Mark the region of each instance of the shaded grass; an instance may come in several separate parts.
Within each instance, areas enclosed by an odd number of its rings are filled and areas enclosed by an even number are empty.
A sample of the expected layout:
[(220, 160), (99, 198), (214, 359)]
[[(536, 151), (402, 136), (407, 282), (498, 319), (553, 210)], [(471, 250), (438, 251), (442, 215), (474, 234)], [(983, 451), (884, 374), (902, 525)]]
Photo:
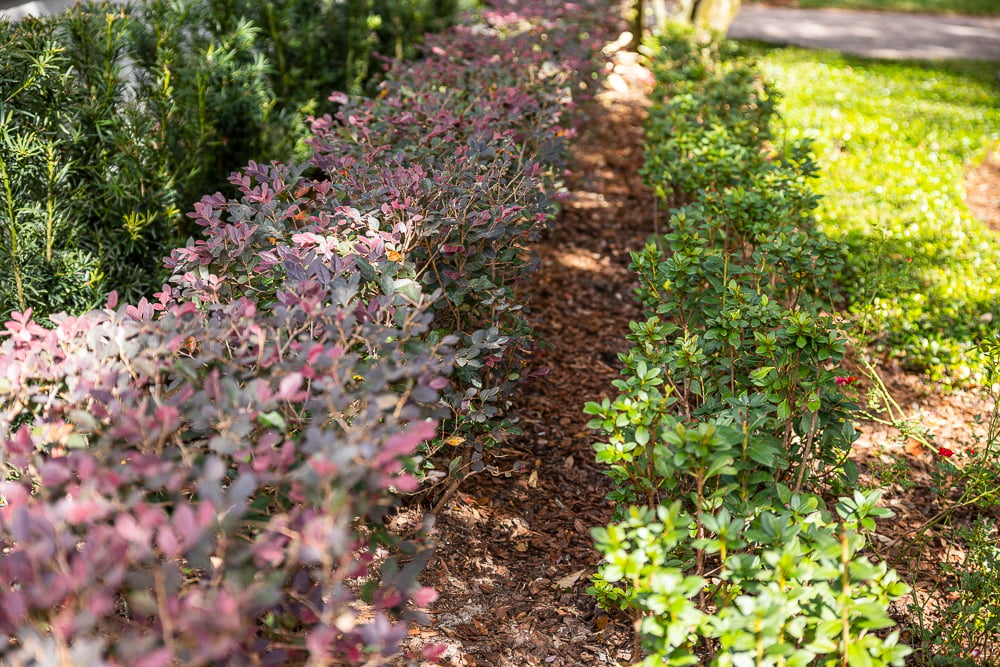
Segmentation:
[(996, 63), (974, 62), (933, 63), (871, 60), (834, 53), (756, 45), (764, 74), (775, 81), (785, 97), (781, 106), (789, 138), (805, 133), (813, 139), (823, 175), (814, 187), (824, 198), (819, 214), (821, 231), (846, 243), (848, 267), (840, 279), (859, 321), (860, 332), (916, 367), (927, 369), (934, 378), (976, 381), (983, 367), (977, 344), (1000, 328), (1000, 236), (972, 217), (962, 201), (965, 170), (983, 158), (988, 146), (1000, 140), (1000, 94), (996, 79)]

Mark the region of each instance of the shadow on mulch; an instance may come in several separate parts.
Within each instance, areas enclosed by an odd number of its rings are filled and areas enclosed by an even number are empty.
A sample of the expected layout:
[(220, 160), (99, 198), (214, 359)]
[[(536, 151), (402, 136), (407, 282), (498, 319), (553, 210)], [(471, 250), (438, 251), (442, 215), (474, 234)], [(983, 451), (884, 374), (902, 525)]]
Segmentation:
[(496, 467), (522, 470), (508, 477), (480, 474), (467, 480), (437, 518), (437, 557), (427, 568), (423, 582), (441, 592), (430, 612), (432, 624), (411, 632), (411, 650), (429, 642), (448, 645), (441, 665), (493, 667), (623, 665), (632, 663), (632, 626), (604, 614), (585, 591), (601, 557), (594, 549), (590, 529), (610, 522), (613, 508), (605, 498), (611, 486), (595, 461), (584, 403), (612, 396), (611, 382), (618, 377), (618, 354), (628, 350), (628, 322), (642, 315), (631, 294), (634, 280), (628, 269), (630, 251), (641, 248), (650, 232), (654, 197), (637, 176), (642, 160), (644, 105), (650, 78), (631, 53), (618, 54), (606, 90), (593, 105), (574, 145), (568, 191), (559, 219), (537, 247), (541, 266), (521, 293), (536, 331), (545, 343), (534, 362), (550, 372), (526, 383), (515, 397), (512, 411), (524, 435), (513, 437), (499, 452)]

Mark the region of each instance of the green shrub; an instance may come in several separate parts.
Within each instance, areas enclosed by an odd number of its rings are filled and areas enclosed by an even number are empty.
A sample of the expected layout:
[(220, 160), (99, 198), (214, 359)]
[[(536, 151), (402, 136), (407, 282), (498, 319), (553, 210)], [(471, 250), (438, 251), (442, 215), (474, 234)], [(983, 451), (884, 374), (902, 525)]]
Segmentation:
[[(789, 495), (784, 497), (788, 508), (778, 512), (763, 509), (750, 517), (733, 515), (724, 509), (695, 518), (680, 511), (678, 502), (655, 510), (633, 508), (622, 523), (594, 530), (595, 541), (606, 557), (594, 589), (603, 604), (640, 611), (639, 632), (649, 656), (640, 664), (650, 667), (708, 664), (720, 667), (780, 665), (900, 665), (910, 649), (898, 644), (898, 633), (876, 634), (895, 624), (886, 611), (890, 602), (904, 594), (907, 588), (885, 564), (874, 564), (859, 553), (866, 543), (858, 525), (871, 519), (869, 513), (844, 511), (839, 522), (818, 509), (817, 498)], [(862, 499), (869, 509), (877, 499), (876, 494)]]
[(649, 126), (657, 142), (647, 147), (646, 157), (640, 172), (660, 196), (699, 196), (702, 192), (737, 184), (747, 162), (758, 159), (762, 143), (771, 138), (770, 124), (777, 98), (775, 89), (767, 84), (761, 85), (753, 68), (747, 65), (732, 42), (708, 41), (693, 49), (675, 46), (689, 42), (683, 28), (671, 28), (672, 32), (650, 50), (659, 50), (659, 57), (652, 60), (653, 73), (660, 84), (653, 96)]
[(99, 259), (80, 245), (79, 237), (86, 232), (85, 226), (76, 224), (76, 214), (84, 200), (75, 186), (76, 163), (71, 153), (77, 131), (76, 118), (63, 111), (77, 103), (66, 57), (53, 22), (30, 19), (18, 24), (0, 22), (0, 40), (6, 45), (0, 52), (0, 236), (0, 304), (4, 313), (16, 308), (23, 310), (33, 303), (47, 302), (55, 309), (79, 310), (95, 304), (104, 284)]
[[(699, 59), (714, 59), (729, 50), (692, 34), (673, 33), (659, 52), (657, 98), (647, 128), (646, 181), (668, 202), (695, 200), (673, 211), (667, 230), (632, 256), (647, 321), (633, 323), (617, 398), (585, 406), (605, 439), (594, 447), (616, 485), (609, 497), (619, 505), (618, 523), (593, 531), (604, 560), (591, 589), (603, 606), (633, 612), (647, 665), (900, 665), (910, 649), (900, 644), (887, 608), (908, 591), (894, 571), (861, 555), (876, 519), (892, 513), (878, 506), (881, 492), (853, 492), (828, 507), (820, 493), (842, 492), (857, 482), (857, 470), (845, 460), (857, 434), (850, 418), (855, 408), (843, 391), (855, 378), (837, 373), (847, 344), (836, 319), (824, 314), (841, 261), (841, 250), (816, 230), (816, 199), (807, 182), (816, 173), (807, 142), (777, 143), (771, 135), (774, 96), (748, 63), (691, 65)], [(679, 83), (678, 70), (692, 77)]]

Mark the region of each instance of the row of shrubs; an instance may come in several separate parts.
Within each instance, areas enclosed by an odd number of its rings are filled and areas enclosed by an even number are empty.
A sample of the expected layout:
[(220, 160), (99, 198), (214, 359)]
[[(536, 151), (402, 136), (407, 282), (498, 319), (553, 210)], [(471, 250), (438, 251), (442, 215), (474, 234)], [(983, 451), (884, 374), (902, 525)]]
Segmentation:
[(863, 555), (876, 518), (892, 514), (878, 505), (881, 493), (856, 491), (857, 471), (847, 457), (857, 435), (845, 389), (855, 380), (839, 368), (847, 346), (839, 321), (823, 313), (840, 252), (815, 229), (816, 198), (807, 182), (817, 173), (806, 142), (781, 142), (772, 132), (777, 94), (732, 42), (679, 27), (646, 45), (657, 83), (648, 122), (644, 178), (671, 210), (668, 228), (631, 257), (647, 319), (632, 324), (617, 398), (585, 406), (603, 440), (594, 448), (616, 486), (610, 497), (621, 507), (615, 524), (593, 531), (604, 560), (590, 590), (604, 607), (624, 610), (635, 617), (646, 665), (901, 665), (911, 649), (899, 644), (888, 607), (909, 590), (893, 571)]
[(532, 341), (511, 290), (530, 271), (530, 240), (551, 217), (573, 105), (592, 88), (601, 70), (596, 55), (617, 18), (597, 2), (534, 2), (529, 10), (512, 1), (428, 40), (420, 61), (394, 61), (373, 100), (334, 93), (337, 113), (312, 118), (307, 161), (250, 165), (230, 177), (238, 196), (206, 196), (190, 215), (204, 236), (169, 254), (170, 279), (153, 298), (73, 316), (51, 315), (54, 328), (43, 328), (27, 310), (6, 323), (0, 357), (0, 638), (3, 664), (159, 665), (380, 664), (393, 660), (410, 619), (436, 595), (416, 579), (431, 554), (423, 524), (401, 526), (405, 539), (389, 530), (385, 517), (426, 480), (433, 450), (461, 443), (462, 459), (470, 467), (494, 433)]
[(0, 314), (32, 307), (39, 317), (62, 311), (79, 313), (102, 304), (112, 289), (133, 301), (152, 293), (165, 279), (161, 258), (195, 232), (185, 213), (205, 194), (219, 189), (232, 193), (225, 176), (250, 161), (306, 154), (307, 115), (334, 110), (325, 100), (333, 89), (359, 93), (382, 69), (377, 54), (412, 55), (426, 31), (438, 31), (454, 22), (458, 0), (280, 0), (274, 3), (239, 0), (149, 0), (125, 5), (114, 2), (80, 3), (57, 16), (0, 22), (0, 223)]

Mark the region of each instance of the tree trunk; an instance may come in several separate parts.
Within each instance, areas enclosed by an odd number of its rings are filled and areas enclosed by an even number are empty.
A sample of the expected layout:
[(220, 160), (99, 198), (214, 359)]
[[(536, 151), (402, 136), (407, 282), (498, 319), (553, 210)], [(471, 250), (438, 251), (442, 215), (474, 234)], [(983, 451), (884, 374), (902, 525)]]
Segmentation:
[(677, 0), (674, 14), (676, 19), (688, 23), (700, 25), (722, 33), (726, 32), (734, 19), (739, 9), (740, 0)]
[(644, 28), (645, 0), (635, 0), (634, 9), (635, 11), (632, 26), (632, 40), (628, 48), (633, 51), (638, 50), (643, 38)]
[(652, 10), (654, 21), (654, 25), (661, 26), (665, 24), (669, 19), (669, 12), (668, 12), (666, 0), (651, 0)]

